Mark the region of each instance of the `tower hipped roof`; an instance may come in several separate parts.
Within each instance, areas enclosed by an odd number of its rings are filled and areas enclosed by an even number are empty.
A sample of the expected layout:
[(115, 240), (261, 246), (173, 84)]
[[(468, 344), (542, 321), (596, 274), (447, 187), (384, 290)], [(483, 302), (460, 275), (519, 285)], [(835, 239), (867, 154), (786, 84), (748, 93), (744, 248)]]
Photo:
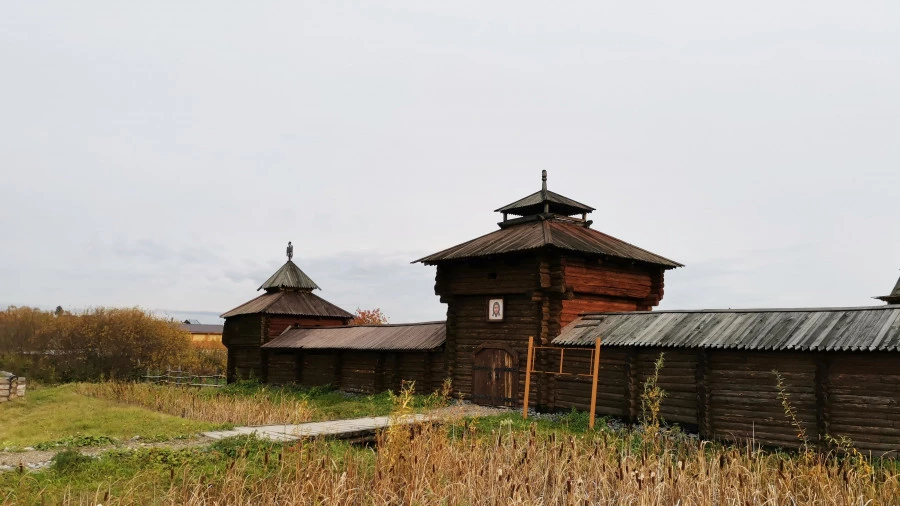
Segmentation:
[[(668, 270), (684, 265), (598, 231), (590, 228), (592, 222), (585, 217), (595, 208), (547, 190), (547, 172), (542, 170), (542, 186), (541, 190), (496, 210), (505, 214), (498, 230), (414, 261), (427, 264), (535, 250), (542, 248), (553, 248), (602, 257), (612, 257), (658, 265)], [(508, 214), (522, 217), (508, 219)]]
[(441, 262), (533, 250), (545, 247), (551, 247), (593, 255), (615, 257), (658, 265), (667, 269), (681, 267), (682, 264), (653, 253), (601, 232), (585, 227), (580, 223), (549, 217), (504, 228), (414, 261), (426, 264), (435, 264)]

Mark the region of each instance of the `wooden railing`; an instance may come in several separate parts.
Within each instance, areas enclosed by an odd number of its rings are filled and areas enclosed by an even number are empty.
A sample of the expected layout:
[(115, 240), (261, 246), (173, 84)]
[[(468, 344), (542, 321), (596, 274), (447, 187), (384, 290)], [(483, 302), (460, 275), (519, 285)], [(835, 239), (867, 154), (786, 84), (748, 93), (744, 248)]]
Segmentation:
[(211, 387), (218, 388), (227, 385), (226, 376), (221, 374), (213, 375), (199, 375), (193, 374), (187, 371), (177, 370), (166, 370), (164, 374), (151, 374), (149, 370), (143, 378), (147, 382), (162, 385), (202, 387)]

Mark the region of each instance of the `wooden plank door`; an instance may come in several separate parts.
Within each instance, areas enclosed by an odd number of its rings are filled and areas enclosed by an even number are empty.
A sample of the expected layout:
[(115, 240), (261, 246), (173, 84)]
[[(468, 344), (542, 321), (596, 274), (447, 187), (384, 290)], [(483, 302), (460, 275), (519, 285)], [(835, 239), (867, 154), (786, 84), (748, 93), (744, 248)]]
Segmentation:
[(477, 404), (491, 406), (519, 406), (518, 393), (519, 372), (517, 355), (511, 350), (499, 347), (489, 347), (485, 346), (476, 350), (473, 365), (473, 389), (472, 400)]

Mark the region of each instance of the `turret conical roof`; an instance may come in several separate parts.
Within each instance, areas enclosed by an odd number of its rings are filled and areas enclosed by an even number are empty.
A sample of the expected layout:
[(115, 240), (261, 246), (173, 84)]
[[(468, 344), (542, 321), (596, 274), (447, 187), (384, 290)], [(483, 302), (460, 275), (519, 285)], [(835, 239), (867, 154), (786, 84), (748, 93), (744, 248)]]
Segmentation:
[(310, 291), (321, 288), (297, 266), (292, 260), (289, 260), (258, 288), (259, 291), (264, 289), (268, 291), (283, 290), (299, 290)]

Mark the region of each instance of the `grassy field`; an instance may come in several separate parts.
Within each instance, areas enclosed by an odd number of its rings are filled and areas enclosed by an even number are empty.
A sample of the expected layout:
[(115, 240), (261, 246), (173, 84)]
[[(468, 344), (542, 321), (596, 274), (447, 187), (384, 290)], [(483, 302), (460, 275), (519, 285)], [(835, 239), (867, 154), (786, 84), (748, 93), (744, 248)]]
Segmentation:
[[(139, 435), (142, 440), (158, 441), (195, 436), (199, 432), (241, 425), (255, 425), (305, 422), (389, 414), (392, 408), (392, 395), (387, 392), (375, 395), (353, 395), (325, 388), (307, 389), (288, 387), (269, 387), (253, 382), (238, 383), (219, 389), (181, 388), (138, 383), (105, 382), (68, 384), (59, 386), (33, 388), (23, 401), (4, 403), (0, 410), (0, 449), (31, 447), (47, 449), (57, 446), (93, 446), (122, 441)], [(410, 405), (420, 410), (434, 404), (434, 397), (412, 396)]]
[(137, 407), (120, 404), (113, 401), (88, 397), (77, 393), (77, 385), (69, 385), (29, 389), (26, 399), (0, 404), (0, 449), (8, 447), (19, 448), (31, 446), (46, 447), (56, 442), (82, 446), (107, 442), (112, 439), (123, 440), (138, 436), (144, 439), (159, 440), (188, 436), (223, 425), (186, 419)]
[[(871, 460), (849, 448), (831, 453), (765, 451), (745, 446), (728, 446), (699, 440), (674, 429), (660, 429), (653, 419), (641, 428), (612, 430), (601, 418), (595, 431), (587, 429), (587, 415), (576, 413), (529, 422), (513, 413), (496, 417), (447, 419), (441, 425), (399, 426), (382, 432), (373, 446), (354, 446), (338, 441), (316, 440), (283, 445), (247, 437), (223, 439), (207, 447), (115, 449), (95, 459), (70, 451), (58, 454), (51, 468), (40, 472), (8, 472), (0, 474), (0, 504), (373, 504), (631, 504), (640, 505), (705, 504), (764, 505), (799, 504), (834, 505), (892, 505), (900, 499), (900, 468), (896, 462)], [(447, 397), (416, 397), (407, 392), (382, 398), (349, 397), (335, 392), (261, 389), (258, 385), (239, 385), (212, 398), (274, 396), (282, 404), (286, 398), (305, 400), (309, 406), (319, 406), (314, 399), (334, 399), (334, 403), (322, 402), (323, 413), (351, 413), (370, 408), (401, 414), (444, 401)], [(72, 386), (53, 389), (58, 400), (74, 394)], [(335, 395), (342, 396), (352, 404), (343, 406)]]
[(900, 476), (897, 467), (847, 458), (762, 452), (743, 447), (718, 446), (683, 437), (656, 437), (640, 432), (538, 430), (537, 424), (517, 428), (510, 417), (459, 420), (442, 426), (426, 425), (414, 430), (405, 427), (383, 432), (373, 448), (320, 440), (283, 446), (246, 436), (219, 441), (207, 448), (114, 451), (97, 460), (67, 454), (45, 472), (0, 474), (0, 503), (7, 504), (297, 504), (635, 504), (640, 505), (705, 504), (743, 504), (892, 505), (900, 495)]

